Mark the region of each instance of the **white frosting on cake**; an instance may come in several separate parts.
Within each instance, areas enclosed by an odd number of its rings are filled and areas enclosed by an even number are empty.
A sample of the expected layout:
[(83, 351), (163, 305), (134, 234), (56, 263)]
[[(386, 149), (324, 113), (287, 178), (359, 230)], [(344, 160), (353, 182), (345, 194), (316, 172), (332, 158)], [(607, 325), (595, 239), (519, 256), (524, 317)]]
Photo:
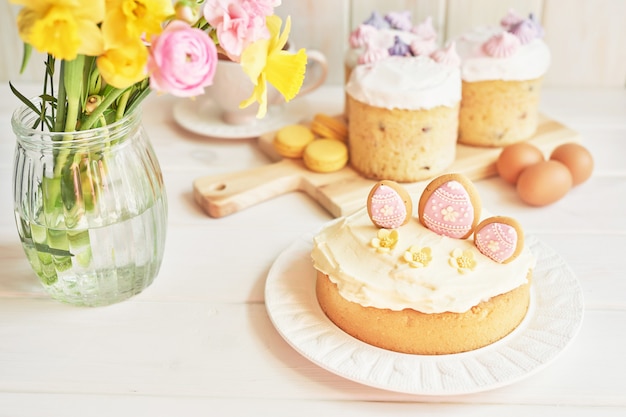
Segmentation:
[(515, 81), (536, 79), (544, 75), (549, 67), (551, 59), (550, 50), (544, 41), (538, 38), (520, 46), (512, 56), (504, 58), (497, 58), (489, 56), (483, 49), (482, 45), (492, 36), (505, 30), (499, 27), (480, 27), (455, 39), (457, 51), (462, 60), (461, 67), (461, 76), (464, 81), (471, 82), (493, 80)]
[(430, 58), (422, 56), (412, 57), (403, 57), (393, 56), (386, 59), (367, 64), (355, 66), (346, 87), (346, 92), (355, 99), (371, 106), (392, 109), (396, 108), (409, 110), (428, 109), (440, 106), (455, 107), (461, 99), (461, 82), (459, 68), (438, 63)]
[[(529, 271), (535, 266), (535, 258), (526, 247), (517, 258), (506, 264), (497, 263), (479, 252), (471, 238), (465, 240), (448, 238), (434, 233), (420, 224), (416, 218), (411, 219), (407, 224), (398, 228), (398, 240), (394, 249), (387, 253), (381, 253), (371, 245), (372, 239), (376, 237), (379, 230), (371, 221), (365, 208), (348, 217), (338, 219), (323, 229), (314, 239), (314, 246), (311, 255), (316, 269), (328, 275), (331, 281), (337, 285), (340, 293), (347, 300), (367, 306), (398, 311), (407, 308), (430, 314), (445, 312), (461, 313), (490, 298), (510, 291), (526, 283)], [(458, 248), (465, 250), (470, 250), (476, 263), (473, 270), (461, 273), (450, 264), (451, 253)], [(417, 268), (410, 266), (403, 258), (404, 252), (413, 245), (419, 248), (431, 248), (430, 260), (426, 266)]]

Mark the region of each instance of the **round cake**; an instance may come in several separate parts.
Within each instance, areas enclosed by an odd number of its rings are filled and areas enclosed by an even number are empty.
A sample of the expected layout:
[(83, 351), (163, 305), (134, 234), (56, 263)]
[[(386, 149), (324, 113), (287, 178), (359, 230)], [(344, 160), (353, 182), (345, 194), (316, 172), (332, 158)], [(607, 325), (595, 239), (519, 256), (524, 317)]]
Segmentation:
[[(380, 228), (373, 223), (367, 210), (363, 209), (350, 216), (335, 220), (316, 235), (311, 256), (317, 273), (316, 294), (322, 310), (343, 331), (364, 342), (381, 348), (404, 353), (430, 355), (453, 354), (484, 347), (508, 335), (523, 321), (529, 306), (531, 278), (536, 259), (521, 240), (514, 259), (503, 261), (491, 249), (503, 249), (511, 240), (494, 238), (493, 230), (509, 230), (501, 224), (493, 223), (475, 234), (485, 243), (480, 250), (474, 237), (462, 239), (448, 237), (437, 233), (424, 225), (410, 213), (410, 220), (394, 229)], [(456, 203), (443, 205), (441, 213), (452, 214)], [(382, 213), (390, 216), (392, 211), (393, 204), (385, 204)]]
[(504, 146), (530, 138), (536, 131), (538, 124), (538, 112), (542, 79), (550, 64), (550, 50), (541, 37), (544, 31), (533, 18), (524, 19), (511, 12), (503, 19), (500, 27), (480, 27), (456, 39), (457, 52), (461, 58), (462, 97), (459, 124), (459, 143), (478, 146)]
[(433, 59), (423, 56), (408, 57), (392, 56), (386, 59), (355, 67), (346, 86), (348, 98), (349, 144), (351, 165), (363, 176), (374, 179), (386, 179), (401, 182), (413, 182), (430, 178), (444, 171), (455, 160), (461, 84), (460, 75), (458, 67), (437, 62)]

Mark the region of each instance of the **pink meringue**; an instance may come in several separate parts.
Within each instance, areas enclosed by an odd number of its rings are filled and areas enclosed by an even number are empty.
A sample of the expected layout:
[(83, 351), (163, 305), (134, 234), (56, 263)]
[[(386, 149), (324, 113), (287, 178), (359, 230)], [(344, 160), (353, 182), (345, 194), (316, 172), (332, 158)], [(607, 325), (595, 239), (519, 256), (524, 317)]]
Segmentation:
[(361, 24), (350, 34), (349, 39), (350, 46), (353, 48), (358, 48), (365, 47), (370, 41), (377, 30), (374, 26), (363, 24)]
[(387, 49), (382, 48), (378, 48), (371, 45), (368, 45), (365, 52), (358, 57), (358, 64), (360, 65), (365, 64), (369, 64), (389, 57), (389, 53)]
[(483, 51), (488, 55), (497, 58), (504, 58), (509, 57), (516, 53), (521, 44), (519, 38), (511, 33), (507, 32), (501, 32), (494, 35), (485, 42), (482, 46)]
[(421, 23), (414, 27), (411, 31), (424, 40), (435, 40), (437, 35), (432, 23), (432, 17), (428, 16), (425, 21)]
[(442, 64), (455, 67), (459, 67), (461, 63), (461, 59), (459, 55), (456, 50), (456, 45), (454, 41), (443, 48), (435, 51), (429, 56), (435, 61)]
[(509, 10), (506, 16), (505, 16), (501, 19), (500, 24), (505, 30), (509, 30), (515, 25), (525, 19), (520, 15), (513, 9), (509, 9)]
[(436, 42), (434, 38), (430, 39), (423, 39), (415, 39), (410, 45), (410, 49), (413, 55), (417, 56), (422, 55), (429, 55), (436, 50), (437, 46)]

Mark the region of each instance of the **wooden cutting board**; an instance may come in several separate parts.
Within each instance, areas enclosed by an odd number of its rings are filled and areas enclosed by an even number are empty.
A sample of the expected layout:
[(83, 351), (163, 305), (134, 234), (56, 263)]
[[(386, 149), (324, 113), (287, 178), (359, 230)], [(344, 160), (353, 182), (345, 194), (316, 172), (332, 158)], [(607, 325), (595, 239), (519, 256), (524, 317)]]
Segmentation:
[[(282, 159), (274, 150), (272, 144), (274, 132), (260, 136), (258, 145), (274, 162), (267, 165), (248, 170), (198, 178), (193, 182), (194, 199), (209, 216), (218, 218), (228, 215), (288, 192), (299, 191), (305, 192), (335, 217), (347, 215), (364, 206), (370, 189), (377, 182), (362, 177), (349, 166), (332, 173), (316, 173), (307, 169), (299, 159)], [(459, 144), (457, 148), (456, 161), (445, 171), (461, 173), (473, 180), (483, 179), (496, 174), (495, 163), (502, 148), (487, 148), (467, 146)], [(528, 141), (539, 147), (547, 157), (555, 147), (563, 143), (580, 141), (579, 134), (560, 123), (541, 114), (537, 133)], [(411, 193), (420, 193), (430, 180), (402, 184)]]

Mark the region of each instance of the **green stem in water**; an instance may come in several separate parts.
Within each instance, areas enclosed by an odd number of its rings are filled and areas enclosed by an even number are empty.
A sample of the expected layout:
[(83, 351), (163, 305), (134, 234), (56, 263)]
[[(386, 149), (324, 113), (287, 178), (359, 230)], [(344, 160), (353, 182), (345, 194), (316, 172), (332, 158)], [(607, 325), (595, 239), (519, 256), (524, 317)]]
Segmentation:
[(75, 131), (80, 111), (81, 98), (83, 83), (83, 75), (85, 60), (84, 55), (78, 55), (74, 60), (66, 62), (66, 65), (64, 73), (64, 83), (67, 94), (67, 112), (65, 120), (65, 132), (70, 132)]
[(86, 130), (91, 128), (94, 124), (100, 117), (106, 109), (110, 107), (111, 105), (126, 89), (113, 89), (109, 94), (105, 96), (100, 104), (83, 122), (80, 127), (80, 130)]
[(131, 89), (127, 89), (120, 97), (118, 103), (115, 120), (117, 121), (121, 120), (124, 116), (127, 104), (131, 93)]
[[(61, 85), (64, 86), (67, 105), (63, 132), (75, 132), (77, 123), (80, 112), (81, 97), (83, 89), (83, 71), (85, 59), (83, 55), (78, 55), (77, 58), (71, 61), (65, 61), (62, 67), (61, 80)], [(57, 178), (61, 177), (68, 160), (72, 154), (71, 143), (67, 143), (67, 145), (61, 148), (55, 158), (54, 171), (54, 177)], [(56, 207), (55, 203), (61, 196), (61, 184), (59, 187), (51, 190), (48, 196), (47, 207)], [(72, 141), (73, 135), (64, 135), (62, 139), (63, 143)], [(57, 107), (63, 107), (63, 102), (58, 102)]]
[[(65, 104), (67, 99), (64, 79), (65, 77), (65, 62), (63, 59), (61, 62), (60, 71), (59, 90), (57, 100), (57, 110), (55, 120), (54, 131), (59, 132), (63, 130), (64, 123), (66, 111), (66, 107)], [(51, 64), (54, 65), (54, 63)]]
[(131, 101), (126, 110), (126, 114), (132, 113), (143, 101), (150, 93), (151, 91), (149, 87), (149, 79), (144, 79), (137, 88), (137, 93), (134, 94)]

